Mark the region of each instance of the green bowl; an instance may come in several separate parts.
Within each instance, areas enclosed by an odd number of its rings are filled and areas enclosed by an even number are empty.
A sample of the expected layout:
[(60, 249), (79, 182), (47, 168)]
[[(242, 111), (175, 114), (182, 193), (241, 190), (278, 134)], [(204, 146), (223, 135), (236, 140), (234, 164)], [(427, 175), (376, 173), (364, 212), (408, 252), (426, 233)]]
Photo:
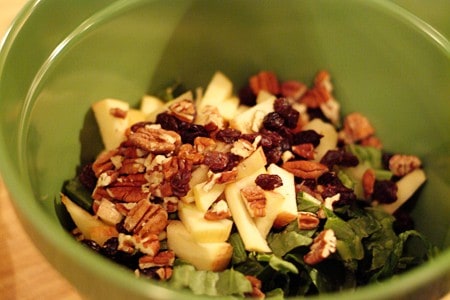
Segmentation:
[(263, 69), (276, 71), (284, 79), (298, 79), (310, 83), (317, 70), (326, 69), (332, 74), (337, 98), (342, 104), (344, 112), (359, 111), (367, 115), (374, 124), (387, 149), (418, 155), (422, 158), (429, 178), (416, 201), (410, 204), (417, 228), (442, 249), (442, 253), (431, 261), (401, 276), (351, 292), (325, 295), (319, 299), (437, 299), (450, 290), (450, 133), (450, 43), (430, 26), (392, 3), (377, 1), (289, 1), (277, 2), (231, 1), (109, 1), (104, 0), (84, 1), (35, 0), (28, 3), (16, 19), (2, 44), (0, 56), (0, 170), (22, 223), (36, 245), (45, 256), (86, 298), (103, 299), (194, 299), (193, 295), (167, 289), (147, 280), (135, 278), (132, 273), (102, 258), (74, 241), (61, 224), (60, 207), (56, 204), (63, 181), (74, 176), (80, 163), (91, 160), (102, 148), (90, 107), (93, 102), (108, 97), (123, 99), (136, 106), (142, 94), (157, 91), (176, 78), (190, 87), (204, 86), (216, 70), (221, 70), (239, 86), (252, 74)]

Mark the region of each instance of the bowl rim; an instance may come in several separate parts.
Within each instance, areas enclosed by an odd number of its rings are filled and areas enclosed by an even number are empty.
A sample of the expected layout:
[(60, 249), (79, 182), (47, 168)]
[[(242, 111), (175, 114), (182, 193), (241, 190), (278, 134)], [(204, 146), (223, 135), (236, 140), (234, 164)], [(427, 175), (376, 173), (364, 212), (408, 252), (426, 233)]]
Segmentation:
[[(160, 288), (158, 284), (145, 282), (141, 283), (132, 276), (125, 276), (130, 273), (108, 261), (99, 259), (98, 255), (89, 250), (78, 247), (71, 247), (77, 244), (73, 239), (62, 230), (58, 233), (63, 242), (54, 240), (54, 233), (47, 230), (49, 228), (56, 228), (54, 221), (49, 219), (46, 214), (39, 206), (29, 186), (25, 190), (20, 186), (24, 183), (20, 175), (9, 161), (3, 161), (0, 165), (0, 173), (9, 175), (2, 178), (10, 195), (14, 207), (19, 216), (20, 221), (30, 236), (30, 232), (37, 233), (38, 238), (32, 233), (31, 238), (36, 246), (40, 237), (50, 246), (60, 250), (68, 257), (78, 257), (79, 251), (83, 251), (85, 259), (80, 262), (83, 268), (94, 274), (104, 274), (104, 270), (111, 271), (107, 280), (116, 285), (128, 290), (137, 292), (141, 295), (148, 295), (149, 291), (155, 289), (162, 293), (167, 292), (167, 289)], [(357, 292), (349, 291), (344, 291), (339, 294), (321, 295), (311, 298), (330, 299), (342, 298), (355, 299), (372, 299), (376, 290), (377, 297), (399, 294), (408, 290), (408, 285), (416, 285), (423, 284), (424, 279), (448, 275), (450, 267), (450, 248), (440, 253), (438, 257), (427, 263), (414, 269), (400, 277), (392, 278), (380, 284), (373, 284), (358, 288)], [(414, 28), (436, 46), (450, 60), (450, 42), (429, 24), (394, 3), (378, 0), (371, 0), (367, 5), (375, 6), (394, 17), (399, 18), (409, 26)], [(3, 67), (16, 37), (20, 34), (20, 30), (43, 0), (32, 0), (26, 4), (19, 14), (14, 20), (0, 43), (0, 81), (3, 74)], [(115, 7), (109, 6), (90, 17), (89, 21), (95, 23), (108, 21), (112, 16), (123, 11), (126, 5), (116, 5)], [(178, 291), (170, 291), (166, 297), (187, 295), (192, 296)], [(0, 157), (7, 157), (7, 152), (3, 142), (0, 146)], [(84, 34), (95, 27), (87, 26), (81, 31), (81, 27), (74, 29)], [(38, 247), (47, 259), (51, 261), (50, 254), (45, 252), (43, 248)], [(0, 131), (0, 141), (5, 140), (2, 131)], [(29, 210), (29, 203), (33, 203), (35, 209)], [(132, 2), (143, 3), (147, 1), (136, 0)], [(28, 199), (28, 204), (18, 199)], [(89, 23), (84, 23), (79, 26), (85, 26)], [(120, 0), (113, 3), (124, 2)], [(383, 290), (379, 291), (382, 285)]]

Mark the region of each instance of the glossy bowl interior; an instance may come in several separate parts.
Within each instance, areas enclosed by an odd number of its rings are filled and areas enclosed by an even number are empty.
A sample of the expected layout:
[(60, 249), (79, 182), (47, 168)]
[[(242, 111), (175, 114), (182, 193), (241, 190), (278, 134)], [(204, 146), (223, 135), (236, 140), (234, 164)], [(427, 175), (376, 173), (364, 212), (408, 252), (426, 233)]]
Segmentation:
[(437, 258), (411, 272), (379, 284), (362, 288), (356, 293), (346, 292), (319, 297), (334, 299), (386, 299), (416, 297), (436, 298), (450, 289), (450, 134), (450, 43), (425, 23), (390, 3), (375, 1), (284, 1), (281, 5), (275, 2), (217, 1), (68, 1), (31, 1), (17, 18), (3, 44), (0, 56), (0, 169), (22, 222), (35, 243), (51, 263), (87, 298), (132, 299), (195, 299), (191, 294), (169, 290), (147, 280), (135, 278), (133, 274), (101, 258), (74, 241), (61, 225), (64, 221), (57, 201), (63, 181), (74, 176), (81, 162), (92, 160), (102, 147), (90, 107), (93, 102), (107, 97), (120, 98), (136, 106), (144, 93), (157, 91), (176, 79), (193, 88), (206, 85), (215, 70), (221, 70), (239, 86), (243, 85), (248, 76), (262, 69), (275, 71), (283, 79), (299, 79), (310, 83), (316, 71), (326, 69), (330, 71), (335, 87), (335, 94), (345, 112), (360, 111), (367, 115), (374, 124), (387, 149), (418, 155), (423, 158), (428, 179), (418, 198), (409, 203), (418, 229), (443, 250)]

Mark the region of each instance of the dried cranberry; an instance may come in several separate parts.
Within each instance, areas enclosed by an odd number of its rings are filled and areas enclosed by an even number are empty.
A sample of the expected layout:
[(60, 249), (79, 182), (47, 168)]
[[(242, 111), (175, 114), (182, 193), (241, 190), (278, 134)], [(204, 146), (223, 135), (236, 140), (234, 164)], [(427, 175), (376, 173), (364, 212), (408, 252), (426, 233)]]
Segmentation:
[(382, 165), (385, 170), (389, 170), (389, 162), (391, 158), (394, 154), (390, 153), (383, 152), (382, 155)]
[(267, 164), (271, 164), (272, 163), (277, 164), (281, 159), (282, 154), (283, 152), (281, 148), (282, 147), (269, 148), (265, 148), (263, 147), (264, 152), (267, 160)]
[(256, 103), (256, 96), (253, 92), (250, 86), (245, 86), (239, 91), (239, 95), (240, 103), (244, 105), (250, 106), (254, 106)]
[(282, 142), (283, 138), (281, 135), (276, 132), (264, 129), (262, 129), (261, 131), (260, 129), (261, 137), (262, 137), (260, 142), (261, 144), (261, 146), (265, 147), (270, 148), (278, 146)]
[(330, 169), (335, 165), (338, 165), (346, 167), (352, 167), (357, 166), (359, 162), (358, 158), (354, 155), (350, 153), (346, 152), (342, 149), (337, 149), (339, 150), (330, 150), (324, 155), (320, 161), (321, 163), (325, 165)]
[(186, 169), (182, 169), (171, 178), (171, 185), (173, 194), (178, 197), (182, 197), (186, 195), (190, 189), (189, 182), (191, 178), (191, 172)]
[(113, 237), (109, 239), (103, 244), (103, 245), (101, 249), (101, 253), (106, 256), (112, 258), (117, 254), (119, 242), (117, 237)]
[(228, 171), (233, 169), (235, 167), (242, 161), (242, 157), (238, 155), (234, 154), (230, 152), (227, 153), (228, 157), (228, 163), (224, 171)]
[(269, 130), (277, 130), (284, 126), (285, 121), (284, 120), (284, 119), (279, 113), (275, 112), (270, 112), (264, 117), (263, 124), (264, 128), (268, 129)]
[(300, 113), (296, 110), (292, 108), (291, 108), (289, 112), (287, 114), (283, 115), (285, 122), (285, 126), (292, 129), (293, 128), (294, 128), (297, 126), (299, 117), (300, 117)]
[(320, 107), (316, 108), (314, 108), (308, 107), (307, 112), (308, 115), (310, 120), (312, 120), (316, 118), (320, 119), (326, 122), (330, 122), (330, 121), (323, 113), (323, 112)]
[(81, 184), (88, 190), (92, 192), (96, 186), (97, 181), (97, 177), (96, 177), (94, 172), (92, 169), (92, 164), (88, 164), (84, 165), (79, 175), (79, 179)]
[(321, 194), (323, 198), (331, 197), (339, 193), (340, 195), (340, 199), (332, 204), (333, 206), (338, 207), (349, 204), (351, 204), (356, 200), (356, 196), (352, 189), (345, 187), (335, 173), (331, 172), (327, 172), (321, 176), (317, 180), (318, 184), (322, 185), (322, 189)]
[(221, 172), (225, 170), (227, 166), (229, 161), (229, 157), (226, 153), (217, 151), (211, 151), (205, 153), (203, 163), (209, 167), (211, 171), (217, 173), (217, 172)]
[(101, 246), (99, 244), (92, 240), (88, 239), (84, 239), (80, 242), (84, 245), (97, 252), (100, 252), (101, 248)]
[(160, 124), (163, 129), (175, 131), (175, 132), (179, 132), (180, 123), (182, 123), (175, 117), (167, 113), (160, 113), (162, 114), (158, 114), (156, 118), (156, 123)]
[(288, 113), (292, 108), (292, 107), (289, 102), (286, 98), (277, 98), (274, 102), (274, 111), (280, 114), (280, 115), (284, 115)]
[(393, 228), (396, 233), (399, 234), (405, 231), (414, 229), (414, 222), (412, 218), (409, 213), (405, 210), (401, 208), (397, 210), (396, 210), (394, 214), (395, 220), (393, 224)]
[(316, 147), (318, 146), (323, 135), (320, 134), (313, 130), (305, 130), (294, 134), (293, 140), (293, 144), (295, 145), (307, 143), (313, 144), (315, 148)]
[(194, 141), (196, 137), (209, 137), (209, 134), (205, 127), (201, 125), (182, 122), (181, 126), (180, 124), (180, 129), (178, 133), (180, 134), (183, 143), (188, 143), (193, 145)]
[(258, 133), (249, 133), (247, 134), (243, 134), (242, 133), (241, 138), (246, 140), (250, 142), (251, 143), (253, 143), (258, 135), (259, 136), (261, 135)]
[(286, 98), (277, 98), (274, 102), (274, 111), (283, 118), (284, 122), (284, 125), (289, 128), (293, 128), (297, 127), (298, 119), (300, 115), (298, 111), (292, 108), (291, 104), (289, 102)]
[(219, 130), (217, 133), (215, 137), (217, 140), (222, 141), (228, 144), (232, 144), (233, 143), (239, 139), (241, 135), (241, 133), (239, 130), (231, 128), (225, 128), (227, 129)]
[(281, 177), (275, 174), (259, 174), (255, 180), (255, 183), (263, 189), (266, 190), (272, 190), (283, 185), (283, 183)]
[(374, 192), (373, 190), (372, 198), (377, 200), (381, 203), (392, 203), (396, 201), (397, 199), (397, 191), (398, 189), (396, 183), (392, 181), (388, 180), (376, 180), (374, 186)]

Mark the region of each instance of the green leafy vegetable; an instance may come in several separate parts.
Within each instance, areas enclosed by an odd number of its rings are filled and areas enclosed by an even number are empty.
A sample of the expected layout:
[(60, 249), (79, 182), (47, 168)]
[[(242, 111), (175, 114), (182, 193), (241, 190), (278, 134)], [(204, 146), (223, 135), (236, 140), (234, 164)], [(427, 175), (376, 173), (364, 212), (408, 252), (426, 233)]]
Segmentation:
[(81, 183), (77, 177), (66, 181), (63, 186), (63, 193), (69, 197), (73, 201), (85, 210), (90, 211), (92, 206), (93, 199), (90, 191), (87, 190)]

